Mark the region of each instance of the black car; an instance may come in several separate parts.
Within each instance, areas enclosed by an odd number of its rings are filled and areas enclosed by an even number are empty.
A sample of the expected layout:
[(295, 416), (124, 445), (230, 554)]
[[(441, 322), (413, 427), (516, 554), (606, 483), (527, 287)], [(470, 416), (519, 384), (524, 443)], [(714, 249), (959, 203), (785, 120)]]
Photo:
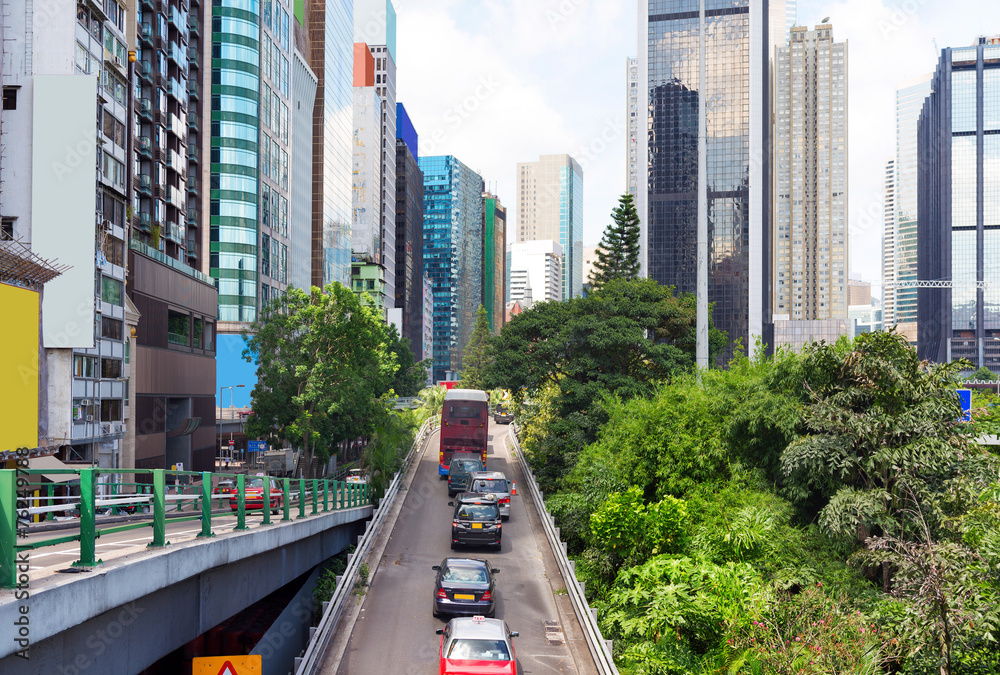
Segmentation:
[(513, 413), (508, 410), (504, 405), (497, 405), (493, 412), (494, 422), (498, 424), (502, 423), (504, 424), (508, 424), (512, 423), (514, 418)]
[(501, 545), (502, 527), (500, 510), (496, 496), (467, 493), (461, 493), (455, 501), (448, 502), (448, 506), (454, 506), (451, 548), (455, 549), (458, 545), (489, 545), (500, 551)]
[(467, 489), (470, 473), (483, 470), (483, 463), (479, 457), (468, 453), (463, 453), (463, 456), (453, 457), (449, 466), (448, 485), (449, 496), (453, 496)]
[(492, 618), (495, 614), (495, 605), (496, 595), (494, 575), (501, 570), (491, 567), (487, 560), (466, 558), (446, 558), (440, 565), (436, 565), (431, 568), (437, 571), (435, 582), (432, 613), (436, 617), (443, 614), (453, 615), (474, 616), (481, 615)]

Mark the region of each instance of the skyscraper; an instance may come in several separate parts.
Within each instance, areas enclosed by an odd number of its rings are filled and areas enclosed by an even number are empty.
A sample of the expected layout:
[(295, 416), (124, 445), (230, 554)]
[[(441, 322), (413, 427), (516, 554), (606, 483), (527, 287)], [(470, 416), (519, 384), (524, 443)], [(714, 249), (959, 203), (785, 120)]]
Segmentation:
[[(894, 195), (895, 210), (892, 223), (894, 246), (894, 278), (896, 282), (917, 280), (918, 251), (917, 245), (918, 199), (917, 187), (918, 179), (917, 122), (926, 97), (931, 91), (931, 75), (927, 74), (899, 84), (896, 94), (896, 155), (894, 163), (895, 180)], [(883, 292), (886, 297), (892, 296), (890, 300), (893, 307), (892, 318), (886, 317), (886, 327), (896, 325), (899, 331), (914, 345), (917, 340), (917, 289), (912, 287), (899, 287)]]
[(424, 243), (423, 252), (425, 274), (432, 280), (434, 301), (433, 316), (433, 381), (454, 379), (461, 373), (463, 353), (474, 326), (476, 313), (482, 296), (483, 199), (484, 183), (481, 177), (453, 156), (419, 157), (419, 165), (424, 175)]
[[(708, 301), (714, 304), (713, 324), (729, 334), (730, 346), (721, 358), (729, 358), (738, 339), (746, 350), (757, 336), (772, 345), (770, 295), (770, 161), (769, 56), (778, 39), (771, 40), (772, 3), (765, 1), (736, 0), (724, 3), (707, 2), (705, 26), (707, 124), (708, 276)], [(639, 106), (647, 111), (644, 133), (639, 136), (639, 155), (644, 165), (645, 184), (638, 189), (637, 207), (642, 225), (642, 259), (644, 275), (683, 292), (696, 291), (698, 174), (699, 0), (641, 0), (639, 8), (638, 47), (641, 75), (648, 86)]]
[(501, 203), (498, 197), (486, 191), (483, 195), (484, 207), (483, 212), (484, 216), (483, 273), (483, 304), (487, 314), (487, 320), (491, 331), (497, 335), (504, 324), (505, 313), (506, 257), (506, 209)]
[(917, 142), (918, 200), (918, 276), (920, 280), (951, 280), (952, 288), (918, 288), (918, 356), (941, 363), (966, 358), (976, 367), (985, 367), (1000, 373), (1000, 253), (1000, 36), (989, 38), (979, 38), (973, 46), (943, 50), (919, 118)]
[(848, 303), (847, 145), (847, 43), (834, 41), (831, 24), (823, 24), (810, 31), (803, 27), (792, 28), (789, 43), (777, 49), (774, 70), (774, 171), (772, 301), (775, 322), (846, 319)]
[(583, 176), (582, 168), (577, 161), (568, 155), (542, 155), (537, 162), (518, 163), (515, 182), (518, 192), (518, 210), (515, 241), (554, 240), (560, 243), (563, 255), (562, 272), (562, 298), (567, 299), (582, 296)]
[(883, 314), (885, 325), (892, 326), (895, 322), (895, 290), (889, 285), (895, 282), (895, 190), (896, 180), (894, 159), (886, 160), (884, 180), (884, 185), (882, 255), (882, 270), (883, 296), (882, 300)]
[(350, 282), (351, 260), (353, 101), (353, 80), (352, 76), (354, 3), (350, 0), (312, 0), (295, 4), (295, 16), (306, 29), (308, 62), (317, 79), (315, 105), (313, 113), (313, 151), (312, 265), (313, 285), (320, 287), (335, 280), (347, 286)]
[(551, 240), (537, 240), (515, 243), (510, 246), (510, 301), (520, 301), (523, 307), (528, 308), (535, 302), (562, 300), (562, 290), (561, 286), (563, 253), (558, 242)]
[(305, 32), (298, 20), (294, 19), (295, 50), (293, 54), (292, 77), (292, 109), (291, 113), (292, 171), (293, 180), (290, 191), (290, 212), (288, 280), (289, 286), (308, 290), (313, 282), (312, 236), (311, 219), (313, 199), (313, 131), (312, 124), (318, 79), (308, 64), (308, 58), (305, 54)]
[[(638, 191), (640, 163), (639, 158), (639, 143), (640, 123), (643, 117), (640, 107), (640, 99), (645, 98), (641, 93), (643, 84), (639, 74), (639, 58), (628, 58), (626, 65), (626, 116), (627, 130), (626, 165), (627, 191), (635, 197)], [(583, 282), (586, 283), (586, 275)]]
[(409, 341), (411, 350), (418, 360), (425, 358), (423, 336), (424, 300), (423, 233), (423, 176), (418, 163), (418, 136), (402, 103), (397, 103), (396, 171), (395, 246), (395, 308), (402, 312), (402, 335)]

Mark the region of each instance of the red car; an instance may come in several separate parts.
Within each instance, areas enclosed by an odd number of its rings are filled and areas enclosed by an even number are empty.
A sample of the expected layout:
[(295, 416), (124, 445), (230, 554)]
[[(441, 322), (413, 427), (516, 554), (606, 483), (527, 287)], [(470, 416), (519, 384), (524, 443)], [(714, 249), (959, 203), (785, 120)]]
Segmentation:
[(517, 675), (517, 662), (512, 640), (519, 633), (510, 631), (505, 622), (499, 619), (489, 619), (482, 616), (476, 616), (469, 618), (453, 618), (445, 628), (436, 631), (441, 637), (439, 660), (439, 675), (492, 675), (496, 674)]
[[(254, 477), (245, 482), (245, 510), (263, 509), (263, 502), (264, 478)], [(277, 514), (284, 502), (284, 495), (282, 485), (275, 479), (270, 479), (269, 493), (271, 514)], [(238, 494), (234, 493), (230, 498), (230, 506), (233, 511), (238, 510)]]

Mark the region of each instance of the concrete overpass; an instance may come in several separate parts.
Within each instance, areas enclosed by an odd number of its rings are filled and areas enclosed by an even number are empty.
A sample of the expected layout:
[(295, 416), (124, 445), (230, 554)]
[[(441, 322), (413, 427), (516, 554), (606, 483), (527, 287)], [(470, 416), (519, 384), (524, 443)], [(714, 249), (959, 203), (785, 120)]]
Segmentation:
[(209, 539), (193, 539), (157, 549), (137, 550), (106, 561), (104, 565), (71, 574), (29, 574), (25, 587), (0, 591), (0, 625), (13, 627), (2, 632), (10, 637), (0, 642), (0, 673), (15, 675), (51, 672), (66, 675), (138, 672), (356, 542), (373, 512), (371, 505), (310, 515), (285, 523), (223, 533)]

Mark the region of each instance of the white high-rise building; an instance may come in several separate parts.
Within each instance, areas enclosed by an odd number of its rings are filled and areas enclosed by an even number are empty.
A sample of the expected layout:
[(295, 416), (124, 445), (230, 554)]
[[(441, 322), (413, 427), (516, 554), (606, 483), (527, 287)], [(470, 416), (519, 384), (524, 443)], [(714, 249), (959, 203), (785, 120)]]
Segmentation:
[(395, 147), (397, 116), (396, 85), (396, 69), (394, 50), (385, 44), (368, 45), (375, 62), (375, 89), (381, 101), (382, 146), (381, 159), (381, 186), (382, 204), (380, 216), (381, 242), (380, 256), (385, 270), (386, 298), (386, 307), (394, 306), (396, 282), (395, 278), (396, 228), (395, 218), (396, 200), (396, 160)]
[[(583, 206), (583, 171), (578, 162), (567, 154), (541, 156), (537, 162), (518, 162), (515, 182), (518, 192), (517, 226), (515, 230), (515, 242), (550, 240), (558, 242), (561, 248), (562, 262), (562, 285), (561, 298), (566, 299), (582, 296)], [(536, 300), (540, 297), (538, 289), (534, 289)]]
[(847, 145), (847, 42), (834, 42), (831, 24), (823, 24), (811, 30), (801, 27), (792, 27), (788, 44), (777, 49), (775, 62), (774, 97), (775, 119), (774, 142), (772, 303), (775, 321), (811, 321), (847, 318), (848, 296)]
[(884, 215), (882, 249), (883, 312), (882, 316), (886, 326), (892, 326), (895, 322), (895, 296), (894, 289), (888, 286), (895, 281), (895, 180), (895, 161), (891, 159), (886, 162), (884, 182)]
[[(645, 116), (640, 109), (640, 100), (645, 98), (641, 96), (642, 88), (642, 82), (639, 76), (639, 58), (628, 58), (626, 70), (627, 79), (626, 87), (627, 158), (626, 156), (627, 190), (634, 198), (637, 194), (639, 179), (639, 147), (638, 138), (640, 131), (640, 122), (644, 120)], [(586, 274), (583, 279), (586, 283)]]
[(532, 301), (562, 301), (562, 271), (563, 249), (557, 240), (539, 240), (515, 243), (509, 246), (510, 258), (510, 284), (509, 295), (510, 301), (521, 301), (523, 307), (527, 299), (529, 306)]
[[(898, 85), (896, 95), (896, 142), (894, 203), (895, 211), (892, 226), (894, 233), (894, 265), (896, 282), (917, 280), (918, 161), (917, 144), (917, 124), (925, 99), (931, 92), (931, 74), (926, 74)], [(899, 331), (914, 345), (917, 341), (917, 288), (897, 288), (888, 290), (884, 295), (887, 299), (892, 295), (893, 312), (892, 323), (886, 318), (885, 326), (896, 325)]]

